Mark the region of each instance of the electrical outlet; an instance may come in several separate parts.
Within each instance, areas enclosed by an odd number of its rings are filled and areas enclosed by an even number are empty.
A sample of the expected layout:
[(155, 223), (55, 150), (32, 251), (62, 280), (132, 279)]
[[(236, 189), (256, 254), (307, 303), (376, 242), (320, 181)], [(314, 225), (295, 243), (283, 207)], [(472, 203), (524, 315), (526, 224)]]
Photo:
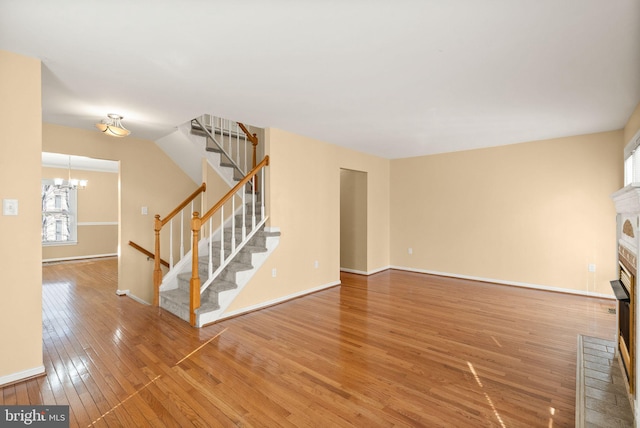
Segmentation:
[(413, 250), (410, 246), (408, 249), (408, 254), (411, 255), (413, 254)]
[(8, 216), (17, 216), (18, 214), (18, 200), (14, 199), (3, 199), (3, 215)]
[(588, 265), (588, 271), (591, 272), (596, 272), (596, 264), (591, 263), (589, 264)]
[(277, 270), (278, 269), (274, 268), (272, 270), (272, 277), (274, 277), (274, 279), (277, 275)]
[(148, 215), (148, 208), (147, 206), (143, 206), (141, 209), (141, 214), (144, 215)]
[(314, 266), (317, 270), (319, 267), (319, 262), (316, 260), (314, 263)]

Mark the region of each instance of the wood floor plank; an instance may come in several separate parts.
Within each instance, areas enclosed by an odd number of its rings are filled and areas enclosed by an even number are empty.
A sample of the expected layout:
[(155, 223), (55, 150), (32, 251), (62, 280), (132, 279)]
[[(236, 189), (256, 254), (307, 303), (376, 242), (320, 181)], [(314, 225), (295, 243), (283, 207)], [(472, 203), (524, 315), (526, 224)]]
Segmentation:
[(0, 388), (1, 404), (70, 404), (71, 426), (123, 427), (206, 426), (302, 427), (333, 426), (526, 427), (573, 426), (574, 416), (577, 333), (610, 339), (615, 335), (614, 301), (390, 270), (369, 276), (341, 274), (342, 285), (197, 330), (167, 312), (117, 296), (117, 259), (103, 259), (43, 266), (43, 339), (46, 376)]

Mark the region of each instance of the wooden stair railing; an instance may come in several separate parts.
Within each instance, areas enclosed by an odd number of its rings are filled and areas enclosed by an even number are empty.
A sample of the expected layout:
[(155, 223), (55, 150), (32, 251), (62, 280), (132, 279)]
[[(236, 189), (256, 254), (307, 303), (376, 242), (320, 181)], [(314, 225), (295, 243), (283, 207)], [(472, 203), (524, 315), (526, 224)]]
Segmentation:
[[(257, 175), (260, 171), (264, 173), (263, 168), (269, 165), (269, 156), (265, 156), (265, 158), (257, 165), (224, 196), (211, 208), (201, 217), (198, 212), (194, 212), (191, 223), (191, 227), (193, 235), (192, 244), (192, 276), (190, 282), (190, 322), (192, 326), (196, 326), (196, 315), (195, 311), (200, 307), (201, 285), (199, 274), (198, 244), (202, 227), (209, 221), (214, 214), (223, 208), (225, 203), (233, 199), (236, 194), (241, 191), (244, 192), (244, 186), (248, 183), (253, 180), (253, 220), (252, 222), (254, 229), (256, 225), (255, 218), (255, 203)], [(212, 251), (210, 245), (209, 256), (210, 254), (209, 269), (211, 275), (211, 255)], [(262, 204), (264, 207), (264, 191), (261, 192), (262, 200)], [(221, 216), (221, 220), (224, 225), (224, 214), (222, 211)], [(221, 265), (219, 269), (222, 269), (223, 253), (221, 253)], [(261, 213), (263, 220), (265, 215), (263, 207)], [(221, 236), (221, 246), (224, 247), (224, 240)], [(231, 212), (232, 220), (234, 217), (236, 212)], [(232, 225), (232, 233), (234, 233), (234, 228)], [(246, 206), (242, 208), (246, 211)], [(209, 281), (213, 280), (210, 276)]]
[[(247, 138), (252, 144), (252, 169), (256, 168), (257, 160), (257, 148), (259, 143), (258, 138), (256, 133), (251, 134), (244, 124), (240, 122), (236, 122), (245, 134)], [(255, 184), (256, 188), (259, 188), (259, 183), (257, 176)]]
[[(139, 245), (132, 241), (128, 241), (128, 245), (139, 251), (145, 255), (150, 259), (154, 259), (155, 261), (155, 256), (154, 254), (143, 247)], [(160, 264), (168, 268), (170, 267), (169, 263), (163, 259), (160, 259)]]
[[(197, 118), (191, 119), (192, 129), (202, 133), (207, 137), (207, 148), (211, 147), (214, 151), (219, 152), (228, 164), (242, 177), (246, 176), (249, 170), (255, 168), (257, 161), (257, 148), (259, 143), (258, 138), (256, 133), (251, 133), (247, 127), (243, 123), (221, 118), (210, 114), (205, 114)], [(247, 142), (251, 143), (251, 148), (248, 147)], [(251, 158), (249, 159), (249, 153), (251, 153)]]
[[(173, 219), (178, 214), (201, 194), (206, 191), (206, 183), (202, 183), (198, 188), (181, 203), (163, 219), (161, 219), (160, 215), (155, 215), (154, 229), (155, 235), (155, 247), (153, 281), (154, 287), (154, 306), (159, 306), (159, 290), (162, 282), (163, 274), (161, 269), (160, 252), (161, 247), (160, 242), (160, 233), (163, 227)], [(170, 241), (170, 263), (168, 263), (170, 269), (173, 268), (173, 254), (172, 241)], [(182, 242), (181, 244), (181, 253), (182, 251)], [(169, 239), (173, 239), (171, 235)]]

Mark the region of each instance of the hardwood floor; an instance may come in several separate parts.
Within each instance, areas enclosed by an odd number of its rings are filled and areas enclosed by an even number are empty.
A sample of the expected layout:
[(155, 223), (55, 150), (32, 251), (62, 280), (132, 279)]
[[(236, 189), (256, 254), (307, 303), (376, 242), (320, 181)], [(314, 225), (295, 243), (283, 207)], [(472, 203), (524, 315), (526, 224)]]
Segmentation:
[(71, 426), (262, 426), (317, 427), (340, 426), (379, 427), (403, 426), (490, 427), (569, 427), (574, 425), (577, 333), (612, 339), (615, 329), (614, 301), (388, 270), (370, 277), (342, 274), (343, 285), (197, 330), (163, 310), (138, 304), (130, 298), (116, 296), (117, 262), (113, 259), (45, 266), (43, 270), (43, 304), (44, 358), (47, 376), (0, 389), (1, 404), (70, 404)]

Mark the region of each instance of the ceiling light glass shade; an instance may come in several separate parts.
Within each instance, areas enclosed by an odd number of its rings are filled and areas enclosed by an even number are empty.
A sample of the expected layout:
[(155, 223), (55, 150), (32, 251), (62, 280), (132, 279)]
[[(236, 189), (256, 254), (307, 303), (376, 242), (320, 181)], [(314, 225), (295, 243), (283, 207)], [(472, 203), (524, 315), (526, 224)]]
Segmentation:
[(86, 189), (88, 184), (88, 180), (84, 179), (79, 179), (71, 178), (71, 155), (69, 155), (68, 166), (68, 179), (66, 180), (62, 178), (54, 178), (53, 182), (56, 187), (62, 188), (77, 189), (77, 188), (82, 189)]
[(128, 130), (122, 125), (121, 121), (123, 117), (119, 115), (115, 114), (108, 114), (108, 118), (99, 123), (95, 125), (99, 130), (107, 135), (115, 137), (127, 137), (132, 132)]

